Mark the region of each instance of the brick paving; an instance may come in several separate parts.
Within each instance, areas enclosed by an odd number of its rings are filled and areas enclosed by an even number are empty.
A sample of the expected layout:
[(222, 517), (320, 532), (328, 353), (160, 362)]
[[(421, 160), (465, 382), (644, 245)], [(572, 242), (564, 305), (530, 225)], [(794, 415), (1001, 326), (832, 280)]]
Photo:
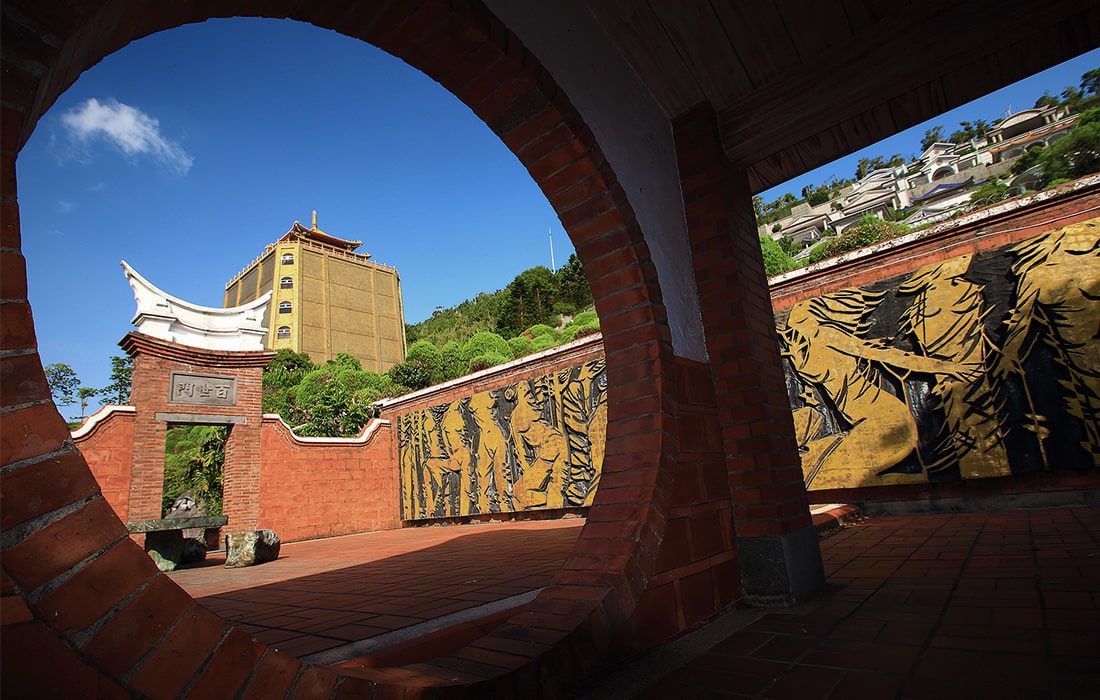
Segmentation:
[(176, 570), (169, 575), (207, 608), (233, 623), (256, 639), (296, 657), (304, 657), (524, 593), (546, 586), (572, 549), (584, 521), (575, 519), (403, 529), (281, 545), (279, 560), (243, 569), (224, 569), (224, 554), (211, 556), (203, 566)]
[[(594, 680), (580, 695), (587, 698), (766, 698), (770, 699), (985, 698), (1096, 698), (1100, 692), (1100, 505), (990, 512), (860, 517), (847, 506), (816, 515), (829, 589), (815, 600), (790, 610), (737, 610), (671, 646), (707, 635), (708, 645), (687, 653), (661, 650), (608, 678)], [(409, 529), (284, 545), (279, 561), (248, 569), (224, 570), (218, 556), (208, 566), (174, 572), (170, 575), (205, 605), (257, 638), (300, 658), (546, 586), (573, 546), (583, 521), (567, 520)], [(421, 652), (448, 641), (426, 635)], [(417, 655), (392, 657), (394, 664)]]
[(1100, 696), (1100, 506), (1081, 506), (996, 512), (870, 517), (831, 532), (820, 541), (830, 590), (819, 599), (792, 610), (767, 612), (640, 692), (619, 695), (649, 700), (668, 698), (860, 698), (966, 698), (1095, 698)]

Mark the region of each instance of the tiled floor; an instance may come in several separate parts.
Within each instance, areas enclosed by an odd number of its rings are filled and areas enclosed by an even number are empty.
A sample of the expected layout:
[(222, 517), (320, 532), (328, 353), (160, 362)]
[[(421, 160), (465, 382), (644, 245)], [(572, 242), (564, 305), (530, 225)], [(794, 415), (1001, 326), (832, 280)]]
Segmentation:
[(406, 529), (282, 545), (279, 560), (243, 569), (224, 569), (224, 554), (210, 557), (203, 567), (172, 571), (171, 577), (210, 610), (231, 621), (257, 639), (293, 656), (303, 657), (540, 588), (548, 584), (573, 547), (583, 523), (580, 519)]
[(828, 534), (820, 541), (830, 590), (824, 597), (794, 610), (768, 613), (634, 696), (647, 699), (680, 698), (967, 698), (1098, 698), (1100, 689), (1100, 507), (1065, 507), (1001, 512), (871, 517)]
[[(1100, 698), (1100, 505), (983, 513), (856, 517), (820, 539), (829, 589), (820, 597), (792, 610), (737, 611), (678, 642), (679, 651), (662, 650), (619, 673), (612, 679), (594, 679), (584, 696), (598, 698), (856, 698), (863, 700), (882, 698)], [(408, 529), (283, 546), (280, 560), (248, 569), (224, 570), (216, 558), (209, 567), (174, 572), (171, 576), (204, 604), (265, 642), (300, 658), (394, 631), (545, 586), (569, 553), (582, 524), (579, 520)], [(826, 514), (814, 518), (824, 530)]]

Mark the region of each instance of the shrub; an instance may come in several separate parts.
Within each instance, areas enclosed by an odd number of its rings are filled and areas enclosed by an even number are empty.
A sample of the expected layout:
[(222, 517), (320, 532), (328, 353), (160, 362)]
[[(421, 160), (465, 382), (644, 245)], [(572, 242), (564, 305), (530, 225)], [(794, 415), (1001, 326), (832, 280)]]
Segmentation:
[(442, 352), (431, 341), (421, 340), (413, 343), (408, 349), (405, 361), (409, 363), (417, 363), (427, 367), (432, 383), (437, 383), (445, 380), (444, 361)]
[(517, 359), (533, 352), (533, 343), (532, 339), (522, 335), (509, 339), (507, 342), (512, 352), (513, 357)]
[(528, 336), (533, 339), (543, 335), (550, 335), (557, 339), (559, 332), (554, 328), (544, 324), (535, 324), (526, 330), (523, 334)]
[[(903, 224), (892, 222), (886, 222), (869, 214), (861, 218), (859, 222), (834, 239), (814, 247), (810, 254), (811, 262), (839, 255), (846, 252), (859, 249), (885, 241), (911, 231), (911, 228)], [(814, 260), (815, 255), (821, 256)]]
[(576, 315), (569, 325), (581, 325), (585, 326), (590, 325), (596, 325), (598, 328), (599, 320), (595, 311), (584, 311)]
[(774, 276), (793, 269), (796, 265), (789, 255), (784, 251), (778, 242), (767, 236), (760, 236), (759, 239), (766, 273), (769, 277)]
[(472, 359), (469, 366), (470, 372), (476, 372), (494, 366), (506, 363), (512, 359), (502, 354), (489, 352), (477, 356)]
[(547, 334), (543, 334), (535, 337), (532, 342), (532, 352), (540, 352), (555, 346), (558, 345), (558, 339), (553, 335)]
[(512, 359), (511, 349), (506, 340), (496, 333), (486, 331), (482, 331), (475, 334), (463, 344), (462, 351), (463, 355), (467, 360), (467, 364), (471, 363), (477, 357), (489, 354), (503, 356), (508, 360)]

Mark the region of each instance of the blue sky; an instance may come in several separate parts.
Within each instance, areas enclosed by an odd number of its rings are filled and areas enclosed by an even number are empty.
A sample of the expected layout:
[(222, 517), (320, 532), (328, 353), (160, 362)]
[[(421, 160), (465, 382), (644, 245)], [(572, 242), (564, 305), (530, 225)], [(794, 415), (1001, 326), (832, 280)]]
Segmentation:
[[(363, 242), (362, 251), (400, 271), (407, 323), (422, 321), (438, 306), (450, 307), (483, 291), (496, 291), (529, 266), (550, 265), (550, 232), (558, 266), (574, 251), (556, 216), (521, 164), (471, 111), (429, 78), (373, 47), (326, 30), (290, 21), (234, 19), (191, 25), (142, 39), (103, 60), (77, 80), (40, 122), (17, 162), (23, 237), (35, 323), (43, 362), (71, 364), (86, 387), (107, 385), (111, 356), (123, 354), (117, 343), (129, 331), (136, 304), (118, 261), (124, 260), (166, 292), (198, 304), (221, 307), (224, 284), (298, 220), (307, 225), (316, 209), (322, 231)], [(1099, 50), (933, 121), (952, 131), (960, 119), (986, 118), (1029, 107), (1046, 88), (1056, 94), (1100, 63)], [(860, 153), (762, 195), (768, 200), (834, 173), (850, 177)], [(926, 124), (866, 150), (867, 154), (914, 153)]]

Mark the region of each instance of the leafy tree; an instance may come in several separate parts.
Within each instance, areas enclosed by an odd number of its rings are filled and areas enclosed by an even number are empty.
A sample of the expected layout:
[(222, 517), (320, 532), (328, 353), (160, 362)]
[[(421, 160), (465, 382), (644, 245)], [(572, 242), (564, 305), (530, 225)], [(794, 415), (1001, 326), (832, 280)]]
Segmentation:
[(128, 403), (131, 391), (133, 366), (133, 358), (129, 356), (121, 357), (112, 355), (111, 359), (112, 369), (110, 376), (111, 383), (100, 391), (105, 401), (117, 405), (124, 405)]
[(1043, 179), (1048, 183), (1053, 180), (1065, 178), (1074, 179), (1100, 171), (1100, 121), (1079, 122), (1068, 134), (1041, 151), (1039, 162), (1043, 171)]
[(974, 122), (964, 121), (960, 122), (960, 129), (952, 133), (949, 138), (952, 143), (959, 144), (965, 143), (977, 139), (984, 138), (990, 126), (985, 120), (978, 119)]
[(808, 202), (812, 207), (827, 202), (832, 196), (832, 191), (828, 186), (822, 185), (812, 190), (806, 197)]
[(521, 273), (507, 286), (507, 292), (497, 325), (497, 330), (508, 336), (517, 335), (523, 329), (537, 323), (556, 324), (555, 301), (557, 290), (554, 274), (545, 266), (536, 266)]
[(1061, 104), (1060, 100), (1056, 96), (1052, 96), (1049, 91), (1045, 91), (1035, 102), (1034, 107), (1038, 108), (1045, 107), (1055, 107)]
[(1081, 76), (1080, 89), (1083, 94), (1088, 95), (1095, 95), (1100, 94), (1100, 68), (1087, 71)]
[(582, 264), (575, 254), (571, 254), (565, 266), (559, 269), (554, 275), (557, 286), (557, 312), (569, 314), (574, 313), (592, 305), (593, 299), (588, 281), (584, 273)]
[(769, 277), (774, 276), (795, 268), (796, 265), (789, 255), (780, 247), (779, 243), (767, 236), (759, 236), (760, 244), (766, 273)]
[(196, 500), (204, 503), (207, 514), (218, 515), (222, 513), (224, 447), (229, 433), (224, 426), (200, 426), (172, 426), (167, 431), (163, 495), (162, 500), (162, 514), (167, 515), (175, 501), (184, 491), (191, 491)]
[(99, 394), (100, 390), (94, 388), (81, 386), (77, 390), (77, 395), (81, 410), (80, 419), (82, 422), (86, 415), (89, 400)]
[(943, 131), (944, 130), (943, 126), (937, 125), (927, 130), (921, 140), (921, 152), (925, 151), (935, 143), (944, 141)]
[(80, 381), (75, 372), (67, 363), (53, 363), (45, 366), (44, 371), (55, 403), (61, 406), (71, 405), (77, 401), (76, 393), (80, 385)]
[(350, 354), (345, 352), (341, 352), (334, 357), (327, 360), (325, 364), (329, 367), (333, 367), (358, 371), (362, 371), (362, 367), (361, 362), (357, 358)]
[(753, 195), (752, 200), (753, 205), (757, 218), (760, 218), (764, 213), (764, 202), (762, 197), (758, 195)]
[(303, 417), (297, 409), (297, 388), (306, 374), (316, 368), (308, 354), (295, 352), (286, 348), (277, 351), (275, 357), (264, 367), (262, 382), (262, 410), (266, 413), (277, 413), (289, 424), (293, 426), (303, 422)]
[(895, 167), (904, 165), (905, 161), (901, 154), (894, 154), (887, 159), (882, 156), (876, 156), (872, 158), (861, 158), (857, 164), (856, 175), (856, 179), (861, 179), (869, 173), (875, 170), (890, 167)]
[(274, 358), (265, 366), (265, 372), (285, 371), (291, 373), (306, 372), (316, 368), (308, 353), (296, 352), (287, 348), (282, 348), (277, 351)]

